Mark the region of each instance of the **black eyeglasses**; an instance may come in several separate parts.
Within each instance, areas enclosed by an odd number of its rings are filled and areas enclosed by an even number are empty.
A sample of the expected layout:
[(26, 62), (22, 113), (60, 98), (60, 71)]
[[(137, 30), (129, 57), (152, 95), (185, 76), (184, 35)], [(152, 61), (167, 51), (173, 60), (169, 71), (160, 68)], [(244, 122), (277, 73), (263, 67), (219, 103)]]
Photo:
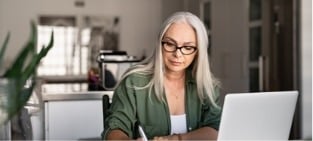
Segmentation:
[(180, 47), (178, 46), (173, 43), (165, 41), (162, 41), (162, 45), (165, 51), (170, 52), (176, 52), (177, 49), (179, 49), (183, 55), (189, 55), (193, 53), (197, 50), (197, 47), (193, 46), (182, 46)]

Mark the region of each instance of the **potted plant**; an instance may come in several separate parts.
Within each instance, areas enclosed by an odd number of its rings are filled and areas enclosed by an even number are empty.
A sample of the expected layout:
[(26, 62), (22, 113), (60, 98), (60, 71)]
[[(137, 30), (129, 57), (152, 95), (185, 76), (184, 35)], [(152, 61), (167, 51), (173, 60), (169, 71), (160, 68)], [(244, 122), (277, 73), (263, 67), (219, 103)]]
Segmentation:
[[(43, 47), (38, 53), (36, 52), (37, 40), (37, 29), (35, 23), (31, 21), (31, 33), (30, 38), (25, 45), (21, 50), (14, 60), (12, 65), (6, 70), (2, 71), (0, 75), (0, 127), (10, 119), (22, 109), (25, 106), (31, 95), (35, 86), (36, 81), (33, 80), (35, 76), (36, 70), (39, 64), (41, 59), (46, 56), (46, 55), (53, 46), (54, 39), (52, 31), (50, 41), (48, 45)], [(3, 68), (2, 63), (3, 65), (5, 51), (8, 46), (8, 44), (10, 37), (10, 33), (8, 33), (0, 49), (0, 69)], [(32, 80), (34, 81), (28, 81)]]

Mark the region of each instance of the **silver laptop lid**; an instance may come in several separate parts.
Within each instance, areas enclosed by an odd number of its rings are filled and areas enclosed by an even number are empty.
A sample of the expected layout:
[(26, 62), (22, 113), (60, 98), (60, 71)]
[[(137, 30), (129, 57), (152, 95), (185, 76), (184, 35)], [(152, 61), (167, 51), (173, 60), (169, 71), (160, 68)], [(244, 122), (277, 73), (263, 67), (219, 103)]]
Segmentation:
[(268, 92), (246, 93), (231, 93), (226, 95), (224, 103), (221, 121), (218, 136), (218, 140), (288, 140), (290, 130), (295, 109), (298, 95), (298, 91), (282, 91), (278, 92)]

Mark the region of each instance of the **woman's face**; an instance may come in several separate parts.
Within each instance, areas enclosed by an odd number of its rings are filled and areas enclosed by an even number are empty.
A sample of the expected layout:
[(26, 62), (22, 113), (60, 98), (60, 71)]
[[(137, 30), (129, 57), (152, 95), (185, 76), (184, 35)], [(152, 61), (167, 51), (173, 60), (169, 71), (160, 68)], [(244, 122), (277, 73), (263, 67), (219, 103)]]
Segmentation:
[(174, 23), (169, 27), (164, 36), (162, 40), (162, 47), (163, 59), (166, 69), (166, 71), (178, 72), (182, 72), (191, 64), (195, 57), (197, 53), (197, 43), (196, 34), (194, 30), (189, 24), (185, 23)]

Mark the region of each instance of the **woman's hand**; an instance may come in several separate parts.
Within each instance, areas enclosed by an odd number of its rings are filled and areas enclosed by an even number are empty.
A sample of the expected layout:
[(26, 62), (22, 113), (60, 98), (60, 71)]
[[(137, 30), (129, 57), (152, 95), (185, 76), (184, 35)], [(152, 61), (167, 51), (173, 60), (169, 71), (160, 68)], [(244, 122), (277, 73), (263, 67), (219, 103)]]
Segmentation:
[(137, 141), (143, 141), (145, 140), (141, 137), (140, 137), (135, 140)]
[(218, 131), (210, 127), (203, 127), (198, 129), (197, 129), (187, 133), (183, 134), (175, 134), (168, 136), (157, 136), (152, 139), (156, 141), (173, 140), (215, 140), (217, 139)]
[(153, 141), (166, 141), (169, 140), (165, 137), (155, 137), (154, 136)]
[(180, 140), (179, 135), (175, 134), (173, 135), (166, 136), (154, 137), (153, 140), (156, 141), (161, 141), (174, 140), (179, 140), (179, 138)]

